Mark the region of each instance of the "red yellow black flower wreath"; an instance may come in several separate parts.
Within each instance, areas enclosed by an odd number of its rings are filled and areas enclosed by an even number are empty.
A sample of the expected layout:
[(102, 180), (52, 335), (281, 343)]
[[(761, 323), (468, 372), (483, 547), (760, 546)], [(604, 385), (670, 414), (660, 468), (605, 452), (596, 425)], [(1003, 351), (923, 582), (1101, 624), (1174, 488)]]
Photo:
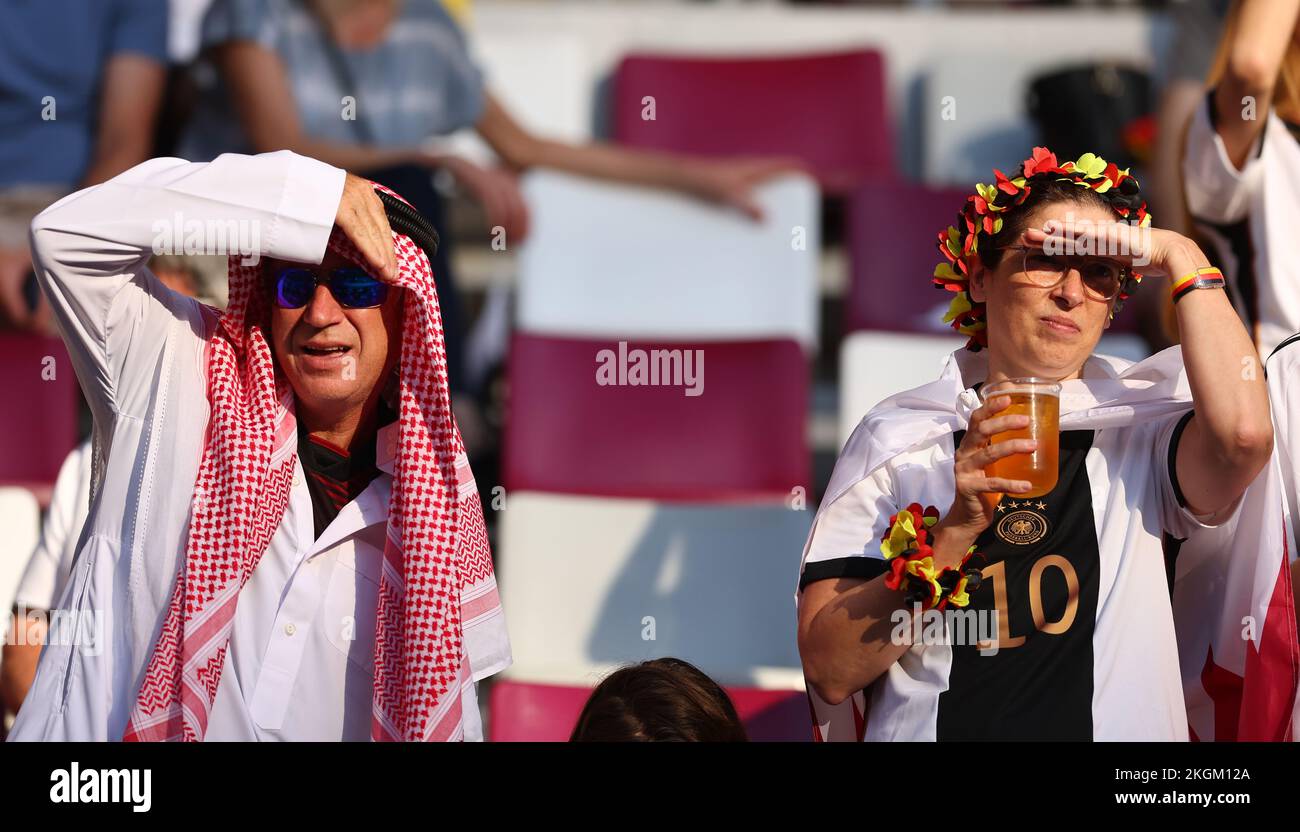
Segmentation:
[(975, 551), (975, 546), (969, 547), (958, 568), (935, 566), (933, 549), (928, 540), (929, 530), (939, 522), (939, 510), (934, 506), (923, 507), (918, 503), (912, 503), (889, 518), (889, 524), (882, 535), (880, 549), (889, 569), (884, 583), (891, 590), (904, 590), (908, 604), (920, 604), (923, 610), (935, 609), (942, 610), (947, 606), (966, 607), (969, 602), (969, 591), (974, 591), (980, 584), (980, 570), (966, 566)]
[[(974, 352), (987, 345), (985, 304), (973, 302), (968, 289), (968, 264), (977, 254), (981, 240), (987, 244), (1001, 229), (1006, 216), (1024, 203), (1034, 184), (1054, 179), (1089, 188), (1106, 199), (1118, 217), (1142, 227), (1149, 227), (1151, 219), (1137, 181), (1130, 173), (1092, 153), (1086, 153), (1076, 160), (1058, 164), (1055, 154), (1043, 147), (1035, 147), (1031, 157), (1023, 162), (1017, 176), (1010, 178), (995, 168), (995, 183), (976, 185), (976, 193), (970, 196), (959, 215), (957, 224), (938, 233), (938, 247), (946, 259), (935, 267), (933, 281), (936, 286), (956, 293), (943, 320), (970, 339), (966, 346)], [(1138, 285), (1142, 275), (1133, 272), (1122, 287), (1112, 311), (1112, 317)]]

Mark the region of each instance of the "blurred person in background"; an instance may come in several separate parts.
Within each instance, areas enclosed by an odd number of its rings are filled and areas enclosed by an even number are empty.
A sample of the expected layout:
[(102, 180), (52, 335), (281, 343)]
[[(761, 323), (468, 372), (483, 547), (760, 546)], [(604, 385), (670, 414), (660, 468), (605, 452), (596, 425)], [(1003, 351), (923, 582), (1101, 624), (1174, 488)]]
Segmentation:
[[(30, 557), (15, 596), (11, 637), (5, 642), (0, 660), (0, 708), (16, 714), (33, 680), (50, 613), (56, 608), (72, 570), (81, 532), (89, 510), (92, 463), (91, 442), (86, 440), (68, 454), (60, 469), (42, 528), (40, 541)], [(187, 258), (164, 255), (152, 258), (150, 268), (165, 287), (179, 294), (212, 303), (204, 276), (192, 269)]]
[(80, 536), (89, 508), (92, 457), (90, 441), (85, 440), (69, 454), (60, 468), (49, 507), (43, 523), (40, 541), (31, 555), (18, 587), (0, 662), (0, 717), (18, 712), (32, 683), (49, 624), (48, 614), (55, 609), (71, 570)]
[(1208, 87), (1188, 127), (1183, 162), (1183, 181), (1188, 209), (1198, 230), (1212, 241), (1228, 281), (1230, 295), (1261, 357), (1267, 358), (1277, 345), (1300, 329), (1300, 265), (1289, 251), (1300, 216), (1300, 36), (1297, 32), (1300, 0), (1271, 0), (1267, 2), (1234, 2), (1229, 10), (1208, 79)]
[[(671, 188), (759, 216), (752, 188), (766, 178), (796, 166), (786, 160), (705, 160), (628, 150), (604, 144), (573, 145), (538, 137), (521, 126), (486, 88), (481, 71), (472, 63), (464, 35), (438, 0), (214, 0), (203, 23), (202, 44), (221, 81), (201, 97), (181, 153), (189, 159), (209, 159), (224, 151), (262, 152), (286, 148), (357, 173), (400, 191), (438, 228), (444, 228), (442, 201), (430, 182), (430, 172), (442, 169), (486, 209), (488, 227), (501, 227), (510, 245), (526, 238), (530, 219), (515, 175), (532, 167), (547, 167), (599, 178)], [(464, 389), (462, 362), (464, 326), (445, 239), (434, 264), (446, 327), (453, 389)], [(472, 125), (502, 160), (505, 169), (489, 168), (428, 148), (428, 141)]]
[(716, 682), (690, 663), (674, 658), (661, 658), (625, 667), (613, 672), (596, 686), (583, 708), (569, 742), (747, 742), (747, 735), (728, 695)]
[(168, 7), (166, 0), (13, 0), (0, 6), (0, 321), (21, 328), (50, 329), (49, 308), (38, 301), (27, 243), (27, 228), (36, 213), (70, 191), (106, 180), (148, 158), (166, 76)]
[[(1269, 461), (1273, 435), (1262, 372), (1243, 373), (1244, 355), (1258, 368), (1249, 338), (1209, 267), (1208, 259), (1189, 238), (1151, 226), (1135, 179), (1091, 154), (1063, 163), (1042, 147), (1014, 174), (978, 188), (955, 225), (939, 235), (943, 255), (933, 281), (956, 294), (946, 320), (971, 340), (948, 360), (939, 379), (885, 400), (866, 415), (841, 453), (804, 550), (798, 593), (798, 643), (810, 692), (817, 707), (851, 706), (870, 740), (1128, 739), (1186, 740), (1188, 723), (1163, 546), (1165, 533), (1182, 540), (1235, 519), (1243, 493)], [(984, 384), (1031, 377), (1060, 383), (1059, 457), (1047, 450), (1045, 462), (1058, 468), (1054, 487), (1040, 497), (1019, 499), (1031, 482), (984, 473), (995, 461), (1038, 451), (1037, 439), (997, 437), (1027, 428), (1030, 420), (1003, 396), (980, 397)], [(1114, 313), (1144, 275), (1157, 292), (1171, 279), (1181, 287), (1177, 308), (1184, 343), (1137, 364), (1093, 354)], [(916, 620), (913, 602), (927, 610), (975, 610), (997, 621), (997, 629), (938, 644), (917, 642), (898, 623)]]
[[(1235, 307), (1252, 332), (1256, 347), (1269, 366), (1288, 374), (1296, 362), (1291, 352), (1300, 328), (1300, 267), (1290, 250), (1300, 218), (1300, 0), (1275, 0), (1265, 3), (1236, 1), (1230, 8), (1208, 82), (1209, 88), (1188, 129), (1183, 166), (1188, 207), (1199, 229), (1212, 239), (1226, 269)], [(1275, 414), (1284, 488), (1292, 520), (1292, 553), (1300, 511), (1296, 484), (1300, 462), (1300, 424), (1292, 377), (1270, 379), (1277, 405), (1286, 405)], [(1292, 562), (1293, 589), (1300, 607), (1300, 559)]]
[[(1174, 36), (1163, 64), (1166, 72), (1160, 94), (1154, 150), (1151, 161), (1151, 207), (1169, 229), (1188, 236), (1198, 233), (1187, 214), (1183, 185), (1182, 160), (1189, 122), (1205, 97), (1205, 80), (1211, 68), (1230, 0), (1185, 0), (1172, 5), (1169, 13), (1174, 26)], [(1145, 336), (1158, 350), (1176, 342), (1175, 313), (1163, 293), (1141, 293), (1134, 299)]]

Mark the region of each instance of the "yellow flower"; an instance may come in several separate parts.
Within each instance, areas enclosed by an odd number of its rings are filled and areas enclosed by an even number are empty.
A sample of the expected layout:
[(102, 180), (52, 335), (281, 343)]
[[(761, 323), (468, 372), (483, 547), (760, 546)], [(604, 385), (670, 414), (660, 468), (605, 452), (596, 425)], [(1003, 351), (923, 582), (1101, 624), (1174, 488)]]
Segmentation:
[(944, 323), (950, 323), (967, 313), (972, 307), (968, 297), (967, 293), (963, 291), (958, 293), (953, 297), (948, 310), (943, 319)]
[(910, 574), (924, 579), (928, 582), (933, 583), (935, 578), (935, 571), (932, 557), (928, 556), (923, 558), (918, 558), (908, 561), (906, 565), (906, 571)]
[(983, 198), (989, 205), (990, 210), (1000, 210), (993, 207), (993, 203), (999, 191), (995, 185), (980, 183), (976, 185), (976, 190), (979, 196)]
[(1107, 166), (1107, 162), (1100, 157), (1092, 153), (1085, 153), (1074, 162), (1074, 170), (1089, 178), (1093, 178), (1101, 176), (1104, 172)]
[(966, 280), (966, 278), (955, 271), (948, 262), (942, 262), (936, 265), (933, 276), (944, 280), (957, 282)]
[(960, 233), (957, 228), (953, 226), (949, 226), (947, 234), (947, 239), (946, 244), (949, 252), (955, 258), (960, 258), (962, 254), (960, 237)]
[(888, 560), (904, 553), (911, 545), (915, 541), (916, 535), (911, 513), (906, 511), (900, 511), (895, 522), (890, 528), (888, 537), (881, 541), (881, 551), (884, 558)]
[(949, 603), (958, 607), (966, 607), (969, 603), (969, 595), (966, 591), (968, 579), (963, 575), (949, 595)]

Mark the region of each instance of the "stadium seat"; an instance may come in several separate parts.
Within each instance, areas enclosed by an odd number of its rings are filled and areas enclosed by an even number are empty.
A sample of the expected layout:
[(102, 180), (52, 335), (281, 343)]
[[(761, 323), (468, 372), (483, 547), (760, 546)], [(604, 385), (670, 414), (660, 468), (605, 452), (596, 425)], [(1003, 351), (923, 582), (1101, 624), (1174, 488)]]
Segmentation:
[(950, 333), (946, 335), (926, 335), (864, 331), (854, 333), (844, 340), (841, 350), (840, 369), (840, 417), (839, 436), (841, 447), (865, 415), (875, 404), (890, 396), (937, 378), (944, 362), (951, 353), (965, 344), (967, 338)]
[(935, 265), (941, 258), (936, 246), (938, 232), (954, 223), (968, 196), (968, 191), (958, 188), (939, 189), (902, 182), (875, 182), (856, 189), (849, 199), (847, 211), (847, 243), (850, 265), (850, 282), (846, 311), (846, 332), (869, 330), (926, 333), (952, 332), (941, 320), (952, 295), (934, 287), (931, 281)]
[(981, 52), (966, 49), (946, 50), (942, 60), (930, 61), (922, 84), (925, 106), (921, 110), (924, 154), (921, 173), (926, 182), (941, 184), (991, 182), (994, 167), (1010, 176), (1041, 139), (1038, 127), (1030, 117), (1027, 104), (1028, 91), (1035, 76), (1067, 66), (1092, 65), (1106, 61), (1133, 66), (1135, 50), (1143, 50), (1143, 42), (1158, 37), (1156, 18), (1146, 18), (1125, 26), (1108, 27), (1104, 33), (1078, 31), (1078, 38), (1047, 38), (1037, 42), (1026, 41), (1024, 50), (1005, 50), (998, 56), (996, 73), (972, 72), (986, 59)]
[(999, 61), (999, 72), (994, 75), (970, 71), (981, 60), (975, 55), (954, 55), (948, 60), (934, 62), (923, 82), (925, 100), (930, 106), (923, 108), (924, 157), (923, 168), (925, 181), (933, 183), (968, 183), (992, 181), (992, 171), (995, 166), (1011, 176), (1019, 163), (1028, 156), (1037, 139), (1037, 130), (1027, 114), (1025, 100), (1028, 78), (1047, 61), (1060, 60), (1030, 48), (1022, 55), (1005, 55)]
[(0, 485), (20, 486), (31, 490), (42, 506), (48, 504), (56, 477), (64, 459), (77, 443), (77, 381), (68, 353), (60, 339), (27, 334), (3, 333), (0, 338), (0, 389), (4, 390), (9, 404), (0, 409)]
[[(795, 637), (793, 600), (798, 560), (815, 507), (802, 494), (786, 503), (758, 505), (682, 504), (652, 501), (509, 492), (502, 516), (499, 575), (506, 618), (510, 623), (515, 663), (498, 684), (560, 686), (492, 693), (493, 737), (564, 739), (590, 687), (615, 666), (671, 655), (690, 662), (731, 690), (756, 692), (745, 701), (781, 700), (795, 691), (803, 705), (791, 730), (793, 738), (808, 737), (808, 716)], [(527, 707), (502, 706), (501, 697), (522, 697)], [(791, 723), (776, 716), (774, 725)]]
[[(563, 742), (569, 739), (584, 705), (592, 691), (592, 687), (521, 682), (504, 679), (493, 683), (490, 698), (489, 740), (493, 741), (518, 742)], [(724, 686), (751, 741), (807, 741), (812, 733), (806, 695), (801, 691), (767, 690), (730, 686)]]
[[(472, 40), (476, 61), (483, 69), (492, 93), (521, 125), (537, 134), (564, 141), (583, 142), (591, 139), (598, 70), (592, 60), (590, 46), (579, 36), (570, 32), (550, 32), (539, 38), (535, 32), (508, 32), (492, 27), (475, 30)], [(472, 128), (464, 128), (447, 137), (438, 137), (430, 143), (435, 150), (454, 153), (481, 164), (494, 164), (497, 156)]]
[(612, 134), (616, 141), (636, 147), (717, 156), (755, 154), (795, 157), (806, 163), (827, 191), (841, 193), (868, 179), (894, 176), (893, 138), (886, 93), (884, 60), (874, 49), (789, 56), (747, 57), (698, 57), (638, 54), (623, 59), (613, 81)]
[(760, 224), (736, 212), (658, 190), (629, 187), (544, 171), (527, 175), (523, 188), (535, 222), (528, 239), (520, 248), (517, 326), (522, 332), (580, 337), (707, 339), (793, 338), (812, 352), (818, 337), (819, 200), (814, 182), (797, 174), (766, 183), (757, 192), (766, 217)]
[(692, 662), (724, 684), (763, 685), (767, 669), (794, 669), (800, 666), (795, 640), (793, 600), (800, 556), (816, 505), (809, 501), (746, 506), (686, 504), (651, 501), (508, 492), (502, 519), (500, 577), (505, 614), (510, 624), (517, 671), (538, 678), (586, 681), (585, 674), (614, 664), (672, 655)]
[[(808, 363), (794, 341), (697, 342), (655, 342), (551, 338), (518, 334), (513, 337), (508, 368), (509, 392), (504, 441), (503, 482), (508, 492), (531, 491), (680, 500), (782, 500), (810, 481), (810, 462), (805, 433), (808, 402)], [(681, 366), (680, 384), (634, 386), (616, 383), (618, 366), (628, 369), (657, 357), (656, 367), (669, 367), (660, 380), (672, 382), (672, 366)], [(662, 360), (677, 351), (681, 361)], [(694, 386), (685, 370), (695, 369)]]

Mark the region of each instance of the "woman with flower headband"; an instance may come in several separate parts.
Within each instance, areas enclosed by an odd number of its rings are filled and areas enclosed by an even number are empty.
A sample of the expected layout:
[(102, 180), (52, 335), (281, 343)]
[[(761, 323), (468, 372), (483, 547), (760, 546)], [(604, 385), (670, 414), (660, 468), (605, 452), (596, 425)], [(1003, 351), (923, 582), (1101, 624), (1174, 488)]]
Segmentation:
[[(1152, 226), (1134, 177), (1090, 153), (1066, 163), (1037, 147), (1016, 174), (979, 187), (938, 242), (944, 257), (933, 282), (955, 294), (946, 320), (970, 340), (948, 360), (939, 378), (883, 401), (867, 414), (843, 450), (805, 548), (798, 591), (798, 636), (804, 671), (816, 704), (852, 704), (858, 739), (1188, 739), (1188, 727), (1163, 545), (1234, 520), (1244, 491), (1267, 464), (1273, 446), (1268, 397), (1252, 344), (1203, 252), (1188, 238)], [(990, 441), (997, 433), (1026, 427), (1030, 417), (1006, 414), (1007, 396), (980, 401), (981, 385), (1025, 376), (1061, 383), (1059, 479), (1050, 493), (1021, 502), (1029, 482), (987, 476), (984, 469), (998, 459), (1035, 450), (1035, 440)], [(1183, 343), (1136, 365), (1093, 353), (1103, 331), (1142, 277), (1162, 279), (1173, 291)], [(996, 618), (996, 635), (985, 643), (909, 644), (896, 624), (915, 604), (922, 610), (964, 608)], [(994, 521), (1017, 509), (1025, 516), (1021, 535)], [(818, 710), (818, 733), (826, 739), (831, 712)]]

